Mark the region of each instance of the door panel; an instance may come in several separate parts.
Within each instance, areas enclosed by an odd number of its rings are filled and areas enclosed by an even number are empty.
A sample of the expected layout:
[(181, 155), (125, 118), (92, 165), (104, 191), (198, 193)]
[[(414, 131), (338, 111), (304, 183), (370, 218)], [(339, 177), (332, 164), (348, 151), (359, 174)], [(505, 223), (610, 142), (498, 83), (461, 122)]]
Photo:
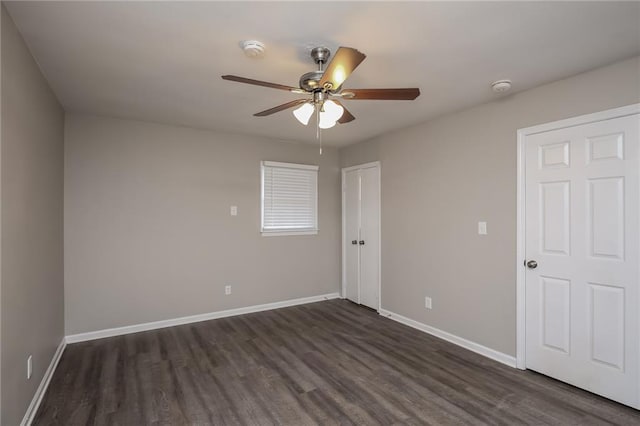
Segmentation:
[(378, 266), (379, 255), (379, 168), (375, 167), (365, 168), (360, 170), (361, 182), (361, 240), (365, 244), (360, 246), (360, 254), (361, 258), (360, 271), (360, 294), (361, 298), (360, 303), (377, 310), (379, 309), (379, 264)]
[(360, 241), (360, 235), (360, 178), (358, 170), (354, 170), (345, 173), (345, 235), (346, 239), (344, 248), (345, 252), (345, 276), (346, 292), (345, 297), (353, 302), (360, 303), (359, 288), (358, 284), (360, 263), (359, 252), (359, 246), (356, 244), (352, 244), (352, 241)]
[(590, 333), (592, 337), (590, 356), (593, 361), (604, 363), (621, 371), (624, 371), (624, 288), (589, 283)]
[(540, 278), (541, 291), (540, 308), (540, 314), (542, 321), (542, 344), (548, 348), (554, 349), (566, 354), (570, 354), (570, 294), (571, 284), (569, 280), (542, 276)]
[(613, 177), (609, 178), (588, 179), (587, 208), (587, 218), (588, 242), (590, 255), (594, 257), (601, 257), (619, 260), (623, 260), (624, 256), (624, 177)]
[(526, 174), (525, 188), (526, 258), (537, 260), (538, 267), (526, 271), (526, 367), (637, 408), (640, 402), (640, 384), (639, 249), (639, 136), (640, 122), (638, 114), (530, 135), (525, 139)]
[(548, 254), (566, 255), (570, 254), (570, 181), (564, 181), (562, 182), (556, 182), (544, 183), (540, 185), (540, 205), (541, 210), (539, 227), (541, 231), (541, 251)]

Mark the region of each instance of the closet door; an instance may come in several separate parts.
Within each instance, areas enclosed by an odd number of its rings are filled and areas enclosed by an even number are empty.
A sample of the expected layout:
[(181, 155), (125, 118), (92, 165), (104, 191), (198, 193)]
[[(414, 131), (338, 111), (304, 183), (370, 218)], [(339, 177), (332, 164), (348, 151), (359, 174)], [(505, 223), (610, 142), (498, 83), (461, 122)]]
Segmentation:
[(344, 174), (344, 232), (344, 263), (345, 297), (354, 302), (359, 303), (359, 270), (360, 266), (359, 245), (360, 237), (359, 233), (360, 225), (360, 177), (359, 170), (355, 170), (349, 171)]
[(359, 242), (360, 252), (360, 304), (379, 310), (379, 227), (380, 220), (379, 213), (380, 197), (379, 184), (379, 169), (377, 166), (360, 169), (361, 186), (360, 219), (360, 238)]
[(378, 310), (380, 305), (380, 203), (380, 168), (378, 162), (370, 164), (343, 169), (343, 293), (344, 297), (354, 302)]

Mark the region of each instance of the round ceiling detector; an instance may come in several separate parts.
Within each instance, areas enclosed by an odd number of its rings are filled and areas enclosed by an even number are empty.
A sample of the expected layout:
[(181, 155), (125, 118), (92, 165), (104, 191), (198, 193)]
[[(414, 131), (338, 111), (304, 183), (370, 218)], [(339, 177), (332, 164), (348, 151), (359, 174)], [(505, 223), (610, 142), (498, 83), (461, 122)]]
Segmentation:
[(492, 90), (496, 93), (502, 93), (506, 92), (510, 90), (512, 86), (512, 84), (510, 80), (499, 80), (497, 81), (496, 81), (491, 84)]
[(252, 58), (263, 57), (265, 50), (265, 46), (262, 42), (253, 40), (244, 41), (240, 44), (246, 56)]

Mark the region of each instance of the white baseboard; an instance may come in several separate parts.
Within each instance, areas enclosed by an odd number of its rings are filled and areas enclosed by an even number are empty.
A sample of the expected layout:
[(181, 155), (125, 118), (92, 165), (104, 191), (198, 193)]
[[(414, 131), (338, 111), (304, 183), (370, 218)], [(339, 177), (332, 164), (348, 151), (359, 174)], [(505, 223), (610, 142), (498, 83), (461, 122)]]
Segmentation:
[(55, 370), (60, 360), (66, 346), (66, 339), (63, 337), (45, 373), (23, 418), (20, 424), (22, 426), (29, 426), (33, 421), (45, 393), (48, 387)]
[(333, 299), (341, 297), (338, 292), (327, 294), (264, 304), (226, 310), (190, 316), (120, 327), (101, 330), (71, 335), (66, 336), (66, 343), (69, 344), (145, 331), (210, 320), (220, 318), (281, 308)]
[(378, 312), (382, 315), (403, 324), (419, 330), (457, 345), (511, 367), (516, 368), (516, 358), (474, 342), (422, 323), (392, 312), (382, 309)]

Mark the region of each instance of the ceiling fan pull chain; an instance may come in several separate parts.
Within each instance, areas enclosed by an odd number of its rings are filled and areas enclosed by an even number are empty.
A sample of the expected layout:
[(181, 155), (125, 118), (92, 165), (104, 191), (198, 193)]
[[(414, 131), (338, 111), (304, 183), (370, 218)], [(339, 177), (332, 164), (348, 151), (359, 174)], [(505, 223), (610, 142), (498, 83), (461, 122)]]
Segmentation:
[(315, 111), (316, 113), (316, 137), (319, 142), (320, 149), (319, 150), (319, 154), (322, 155), (322, 143), (320, 125), (319, 127), (320, 121), (320, 108), (316, 105)]
[(316, 138), (318, 141), (320, 137), (319, 118), (319, 110), (316, 105), (315, 109), (316, 117)]

